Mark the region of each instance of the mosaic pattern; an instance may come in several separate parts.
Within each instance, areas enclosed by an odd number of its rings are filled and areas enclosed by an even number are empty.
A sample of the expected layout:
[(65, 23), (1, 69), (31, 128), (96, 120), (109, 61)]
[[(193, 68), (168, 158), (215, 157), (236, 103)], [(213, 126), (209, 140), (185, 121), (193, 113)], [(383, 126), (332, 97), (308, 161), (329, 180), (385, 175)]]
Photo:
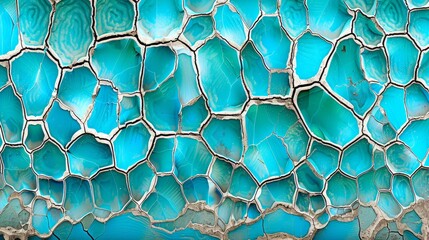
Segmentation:
[(138, 0), (1, 0), (0, 5), (0, 227), (1, 238), (104, 239), (142, 238), (201, 239), (307, 238), (324, 239), (414, 239), (427, 237), (429, 233), (429, 157), (429, 0)]

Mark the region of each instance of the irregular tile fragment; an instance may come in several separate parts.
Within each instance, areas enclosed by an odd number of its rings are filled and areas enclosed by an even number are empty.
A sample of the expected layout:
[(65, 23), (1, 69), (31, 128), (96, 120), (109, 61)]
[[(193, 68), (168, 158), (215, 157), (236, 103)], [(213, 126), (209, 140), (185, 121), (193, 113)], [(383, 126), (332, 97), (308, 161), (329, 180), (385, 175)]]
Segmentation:
[[(179, 127), (180, 113), (183, 107), (193, 103), (200, 96), (200, 92), (196, 82), (197, 82), (197, 76), (195, 72), (191, 56), (183, 53), (184, 54), (179, 54), (178, 61), (178, 66), (174, 74), (174, 77), (170, 78), (162, 83), (155, 91), (147, 92), (144, 97), (146, 116), (148, 120), (157, 130), (164, 131), (177, 131)], [(162, 110), (158, 107), (162, 105)]]
[[(170, 48), (166, 46), (155, 46), (146, 48), (144, 69), (143, 82), (143, 89), (147, 91), (150, 90), (154, 90), (160, 86), (174, 70), (176, 65), (176, 55), (174, 51)], [(156, 60), (158, 59), (162, 59), (162, 64)]]
[(175, 144), (176, 140), (175, 138), (156, 138), (155, 146), (151, 153), (149, 157), (150, 162), (152, 163), (155, 168), (157, 172), (170, 172), (172, 171), (173, 163), (173, 152), (175, 151), (176, 143)]
[(59, 59), (62, 66), (69, 66), (83, 60), (87, 57), (89, 48), (94, 39), (93, 33), (91, 27), (92, 23), (91, 4), (89, 0), (81, 0), (77, 1), (71, 0), (63, 0), (55, 5), (55, 12), (50, 36), (48, 41), (49, 45)]
[(115, 34), (128, 31), (132, 29), (135, 16), (134, 10), (134, 6), (131, 1), (127, 0), (98, 0), (95, 5), (95, 22), (96, 30), (98, 35)]
[(27, 190), (35, 190), (37, 186), (36, 185), (36, 176), (33, 172), (31, 166), (31, 162), (30, 157), (23, 147), (12, 147), (6, 146), (3, 150), (0, 155), (2, 159), (3, 165), (3, 171), (5, 182), (12, 186), (16, 191)]
[(347, 148), (344, 152), (341, 162), (341, 167), (340, 167), (342, 171), (350, 176), (355, 177), (370, 169), (372, 166), (372, 158), (373, 146), (365, 137)]
[(137, 22), (137, 29), (138, 37), (145, 43), (169, 40), (176, 38), (179, 34), (183, 23), (184, 13), (182, 6), (182, 1), (174, 0), (159, 1), (155, 0), (144, 0), (138, 2), (138, 8), (139, 16)]
[(333, 206), (344, 206), (351, 205), (357, 198), (357, 188), (356, 181), (345, 176), (337, 172), (328, 180), (326, 194), (330, 201)]
[(321, 35), (326, 38), (330, 40), (334, 40), (346, 33), (350, 31), (351, 25), (352, 16), (348, 14), (346, 5), (343, 1), (339, 0), (317, 1), (319, 0), (308, 0), (307, 3), (309, 19), (309, 26), (312, 31)]
[(225, 4), (218, 7), (217, 6), (216, 13), (214, 16), (215, 26), (215, 30), (230, 44), (235, 47), (239, 48), (243, 45), (247, 38), (246, 30), (242, 21), (238, 13), (231, 10), (229, 6)]
[(293, 165), (292, 161), (299, 161), (301, 157), (305, 155), (306, 144), (308, 141), (308, 136), (296, 116), (294, 112), (282, 106), (276, 105), (263, 104), (261, 105), (253, 105), (247, 110), (245, 121), (248, 148), (244, 157), (244, 163), (259, 182), (262, 182), (270, 177), (279, 176), (287, 174), (293, 169)]
[(373, 202), (375, 202), (378, 195), (378, 190), (375, 181), (375, 172), (372, 170), (361, 175), (357, 178), (358, 186), (358, 197), (361, 202), (367, 204)]
[(228, 119), (219, 119), (213, 118), (204, 129), (202, 136), (207, 142), (210, 147), (213, 151), (221, 156), (229, 159), (237, 163), (241, 158), (243, 150), (241, 123), (242, 122), (238, 120)]
[(415, 198), (410, 182), (409, 178), (406, 177), (402, 175), (394, 175), (392, 182), (392, 193), (395, 198), (403, 207), (407, 207), (409, 206), (414, 202)]
[[(316, 86), (308, 90), (301, 91), (297, 96), (298, 106), (303, 116), (305, 122), (314, 135), (324, 140), (343, 146), (356, 137), (359, 133), (359, 128), (357, 120), (351, 112), (342, 105), (340, 104), (321, 88)], [(338, 124), (332, 125), (332, 121), (336, 121)]]
[(16, 1), (12, 0), (4, 0), (0, 5), (0, 17), (1, 21), (0, 22), (1, 36), (0, 45), (0, 56), (2, 57), (10, 52), (14, 50), (18, 47), (19, 39), (18, 15), (16, 5)]
[(28, 122), (25, 131), (25, 139), (24, 144), (29, 150), (33, 150), (37, 148), (42, 145), (42, 143), (46, 140), (47, 136), (45, 134), (44, 128), (42, 124), (40, 123)]
[(392, 124), (390, 122), (383, 108), (379, 107), (380, 106), (375, 106), (371, 112), (370, 116), (369, 114), (369, 119), (366, 127), (372, 139), (381, 144), (386, 144), (392, 140), (396, 137), (396, 131)]
[(47, 197), (49, 197), (52, 202), (58, 204), (62, 204), (63, 198), (64, 186), (64, 182), (62, 181), (55, 181), (57, 180), (39, 178), (39, 190), (41, 195)]
[(69, 107), (83, 122), (86, 118), (89, 113), (89, 109), (93, 102), (93, 97), (97, 83), (97, 79), (88, 67), (79, 67), (69, 71), (65, 72), (60, 84), (57, 96), (61, 101), (63, 103)]
[(429, 170), (424, 168), (420, 168), (420, 169), (416, 171), (416, 173), (412, 176), (412, 180), (411, 180), (414, 191), (417, 197), (423, 198), (426, 199), (429, 197), (429, 188), (427, 188), (427, 184), (429, 184)]
[[(113, 141), (113, 149), (115, 153), (115, 158), (116, 168), (126, 171), (138, 162), (146, 158), (150, 146), (150, 142), (152, 138), (151, 134), (143, 123), (138, 123), (134, 125), (129, 125), (125, 128), (121, 129), (118, 134)], [(131, 141), (132, 145), (129, 144)]]
[(53, 208), (48, 208), (47, 203), (45, 200), (40, 199), (36, 199), (33, 206), (33, 211), (34, 215), (32, 217), (32, 224), (36, 231), (43, 235), (48, 235), (53, 230), (53, 226), (58, 222), (63, 215), (63, 214), (60, 210)]
[(307, 159), (311, 164), (317, 173), (327, 179), (331, 174), (335, 172), (338, 167), (339, 163), (339, 154), (338, 150), (327, 145), (325, 145), (314, 140), (312, 144), (311, 143), (310, 153), (307, 158)]
[[(429, 149), (429, 139), (427, 138), (427, 134), (429, 131), (429, 119), (424, 120), (417, 120), (410, 123), (405, 129), (399, 137), (410, 149), (417, 158), (422, 162), (427, 156)], [(427, 166), (428, 162), (426, 161), (424, 165)]]
[(256, 145), (272, 135), (279, 138), (283, 139), (283, 143), (287, 146), (286, 150), (289, 156), (293, 161), (298, 162), (305, 154), (309, 138), (300, 120), (299, 121), (295, 112), (281, 105), (261, 104), (259, 105), (251, 105), (245, 116), (245, 123), (247, 139), (247, 146)]
[(429, 51), (427, 51), (422, 53), (421, 62), (419, 68), (417, 72), (418, 78), (423, 80), (428, 86), (429, 82)]
[(91, 193), (91, 189), (88, 181), (75, 177), (68, 177), (65, 181), (65, 190), (66, 188), (65, 195), (64, 206), (65, 212), (72, 220), (79, 221), (88, 214), (92, 212), (94, 207), (93, 204), (93, 198)]
[(241, 52), (241, 58), (243, 66), (243, 73), (244, 79), (250, 91), (253, 96), (267, 96), (269, 87), (269, 72), (266, 68), (263, 61), (261, 57), (256, 50), (254, 45), (251, 41), (245, 45), (245, 46)]
[(163, 131), (177, 131), (179, 122), (179, 114), (181, 107), (179, 99), (179, 94), (175, 79), (171, 78), (166, 81), (162, 83), (162, 85), (153, 92), (149, 92), (144, 95), (144, 105), (146, 113), (146, 119), (153, 125), (156, 130)]
[(63, 109), (59, 103), (55, 101), (50, 109), (46, 119), (47, 127), (48, 131), (51, 136), (65, 147), (69, 143), (76, 132), (79, 131), (80, 127), (79, 123), (77, 121), (69, 111)]
[[(357, 12), (357, 16), (355, 21), (354, 24), (354, 31), (358, 38), (362, 39), (365, 45), (367, 45), (371, 47), (375, 47), (379, 45), (382, 41), (383, 35), (382, 31), (381, 31), (373, 18), (369, 18), (364, 15), (360, 12)], [(376, 3), (376, 1), (373, 2)]]
[(200, 14), (209, 13), (213, 8), (213, 6), (215, 2), (215, 0), (200, 1), (196, 0), (185, 0), (184, 3), (185, 9), (191, 14)]
[(322, 38), (307, 32), (298, 39), (297, 46), (297, 50), (295, 58), (296, 63), (295, 64), (296, 73), (300, 79), (304, 80), (309, 79), (316, 76), (323, 67), (322, 63), (326, 58), (332, 47), (332, 44), (331, 44)]
[(289, 234), (294, 237), (299, 238), (305, 237), (308, 233), (310, 228), (310, 222), (303, 217), (285, 212), (282, 208), (275, 211), (266, 215), (264, 219), (264, 230), (267, 234), (284, 233)]
[(231, 194), (234, 196), (242, 198), (248, 200), (252, 199), (254, 196), (257, 186), (255, 182), (246, 170), (242, 167), (237, 167), (239, 168), (234, 169), (234, 172), (232, 176), (229, 192)]
[(353, 109), (357, 114), (362, 115), (370, 108), (375, 101), (376, 97), (373, 91), (371, 91), (369, 84), (364, 77), (361, 67), (360, 52), (360, 46), (352, 39), (348, 39), (340, 42), (338, 45), (330, 63), (328, 73), (326, 80), (331, 88), (339, 95), (344, 98), (353, 105)]
[(293, 38), (297, 38), (307, 27), (307, 11), (305, 5), (303, 1), (295, 0), (286, 0), (281, 2), (279, 9), (279, 13), (283, 26), (286, 30), (289, 35)]
[(304, 163), (296, 169), (296, 173), (298, 181), (298, 186), (302, 189), (307, 190), (305, 191), (316, 193), (320, 193), (323, 189), (325, 184), (323, 179), (312, 171), (314, 170), (310, 168), (308, 164)]
[(380, 190), (389, 190), (391, 187), (392, 174), (386, 166), (380, 167), (382, 168), (377, 169), (374, 175), (374, 180), (376, 187)]
[(346, 3), (348, 7), (354, 10), (360, 10), (367, 15), (372, 16), (374, 15), (376, 10), (377, 4), (377, 0), (345, 0), (344, 2)]
[(139, 95), (135, 95), (133, 96), (123, 96), (121, 100), (120, 100), (119, 121), (120, 124), (123, 125), (131, 121), (141, 117), (141, 112), (142, 106), (141, 108), (142, 103), (141, 99)]
[(405, 4), (404, 0), (379, 0), (378, 3), (375, 17), (380, 25), (387, 34), (405, 31), (407, 20), (407, 8)]
[(231, 0), (231, 2), (243, 19), (243, 21), (246, 25), (249, 29), (255, 22), (260, 14), (260, 7), (259, 0)]
[(117, 212), (121, 211), (130, 198), (127, 187), (125, 175), (115, 170), (110, 170), (103, 172), (99, 173), (91, 182), (93, 187), (94, 199), (95, 206), (113, 212)]
[(211, 206), (217, 205), (220, 201), (222, 197), (220, 190), (216, 186), (210, 179), (203, 177), (195, 177), (184, 182), (183, 187), (184, 194), (186, 198), (189, 203), (204, 202), (208, 205)]
[(290, 48), (291, 42), (288, 37), (283, 30), (277, 17), (271, 17), (265, 16), (260, 19), (252, 30), (251, 37), (255, 45), (257, 50), (261, 53), (269, 69), (283, 69), (288, 67)]
[(232, 165), (228, 162), (217, 158), (211, 168), (210, 175), (209, 175), (224, 193), (225, 192), (227, 191), (230, 185), (233, 169)]
[(19, 11), (19, 25), (20, 31), (22, 35), (24, 44), (30, 46), (43, 46), (45, 39), (47, 36), (50, 19), (50, 15), (52, 10), (52, 6), (49, 0), (31, 0), (27, 1), (18, 1)]
[(22, 138), (22, 131), (24, 127), (24, 123), (23, 118), (24, 120), (23, 110), (21, 102), (15, 94), (12, 87), (8, 86), (0, 91), (0, 103), (8, 103), (6, 104), (0, 104), (0, 121), (4, 137), (6, 142), (12, 143), (16, 143), (21, 142)]
[(5, 64), (6, 66), (3, 66), (3, 62), (0, 62), (0, 88), (3, 88), (9, 80), (8, 73), (8, 69), (6, 64)]
[(192, 138), (186, 137), (176, 137), (176, 144), (174, 154), (174, 172), (178, 179), (183, 182), (195, 175), (200, 174), (206, 174), (213, 157), (202, 142), (198, 140)]
[(118, 94), (111, 86), (107, 85), (100, 85), (97, 95), (95, 99), (93, 108), (91, 113), (87, 122), (88, 127), (93, 129), (97, 131), (97, 133), (103, 133), (109, 135), (114, 129), (118, 127), (119, 123), (118, 115), (119, 105), (118, 98)]
[(37, 117), (42, 115), (46, 109), (52, 97), (54, 89), (56, 86), (57, 77), (59, 72), (57, 66), (49, 57), (47, 53), (35, 52), (25, 52), (11, 63), (11, 72), (12, 82), (15, 84), (17, 92), (22, 96), (23, 104), (26, 111), (26, 115)]
[(409, 0), (405, 1), (407, 2), (410, 8), (417, 8), (427, 6), (427, 5), (429, 2), (428, 0)]
[(381, 192), (380, 195), (378, 203), (378, 206), (388, 217), (393, 218), (397, 216), (401, 213), (402, 209), (393, 196), (390, 192)]
[(17, 230), (22, 230), (24, 225), (26, 225), (31, 214), (26, 210), (23, 207), (20, 202), (18, 198), (13, 198), (15, 199), (11, 199), (11, 200), (3, 210), (0, 215), (0, 227), (5, 228), (11, 228)]
[(203, 41), (209, 37), (214, 31), (214, 25), (213, 18), (210, 16), (195, 16), (197, 17), (192, 17), (187, 24), (183, 33), (187, 40), (194, 46), (195, 46), (197, 42), (202, 41)]
[(139, 165), (135, 168), (129, 171), (128, 174), (128, 180), (130, 189), (130, 193), (133, 198), (138, 201), (147, 193), (151, 190), (152, 185), (155, 181), (154, 180), (155, 174), (147, 162), (146, 162)]
[(297, 188), (295, 182), (294, 175), (292, 174), (284, 179), (268, 182), (261, 187), (257, 194), (257, 198), (260, 205), (263, 210), (268, 209), (274, 207), (278, 204), (293, 204), (295, 193)]
[(415, 77), (414, 74), (417, 63), (418, 55), (418, 49), (414, 45), (411, 40), (406, 37), (402, 36), (396, 36), (392, 37), (387, 37), (386, 44), (386, 50), (389, 57), (390, 75), (393, 82), (404, 85), (410, 82)]
[(422, 10), (412, 11), (410, 14), (410, 22), (408, 28), (409, 33), (410, 35), (417, 43), (421, 48), (427, 48), (429, 45), (429, 35), (425, 29), (429, 29), (429, 20), (428, 13), (429, 15), (429, 10), (425, 9), (426, 10)]
[(198, 132), (202, 125), (205, 120), (208, 117), (209, 113), (206, 107), (206, 105), (203, 97), (201, 97), (191, 105), (184, 106), (182, 109), (181, 114), (181, 118), (180, 122), (182, 131)]
[(425, 117), (429, 112), (429, 93), (422, 85), (418, 84), (412, 84), (406, 88), (405, 100), (405, 104), (408, 118), (418, 118)]
[(152, 192), (142, 205), (142, 209), (148, 213), (153, 219), (158, 220), (162, 220), (173, 219), (177, 217), (182, 210), (186, 203), (180, 186), (177, 182), (174, 177), (170, 176), (161, 176), (163, 177), (158, 177), (154, 192)]
[(84, 177), (90, 177), (94, 175), (99, 169), (113, 164), (112, 154), (110, 146), (104, 143), (97, 139), (93, 135), (87, 134), (83, 134), (73, 142), (69, 149), (67, 153), (69, 160), (69, 168), (71, 173)]
[(259, 143), (258, 144), (249, 146), (249, 147), (244, 156), (244, 163), (259, 182), (262, 182), (267, 179), (271, 177), (279, 176), (287, 174), (293, 169), (293, 162), (289, 157), (284, 145), (282, 139), (273, 135), (268, 137)]
[(141, 49), (137, 42), (132, 38), (121, 38), (123, 39), (99, 43), (98, 42), (95, 48), (91, 60), (92, 65), (99, 78), (108, 80), (113, 82), (114, 86), (119, 89), (120, 92), (125, 93), (137, 92), (139, 89), (139, 80), (142, 61), (142, 56)]
[(405, 93), (404, 89), (394, 86), (390, 86), (392, 87), (387, 88), (385, 92), (382, 95), (383, 97), (379, 105), (383, 108), (385, 115), (395, 130), (398, 130), (403, 127), (407, 120), (406, 111), (404, 101), (405, 97)]
[(416, 213), (417, 212), (413, 210), (405, 214), (401, 220), (401, 222), (407, 224), (408, 228), (417, 234), (422, 234), (422, 227), (423, 225), (421, 217)]
[(420, 167), (420, 162), (414, 154), (410, 151), (408, 147), (402, 144), (394, 144), (389, 147), (386, 152), (386, 162), (390, 170), (394, 173), (401, 173), (410, 176), (414, 171)]
[(379, 93), (384, 85), (388, 82), (387, 62), (385, 53), (381, 49), (373, 50), (365, 50), (361, 54), (361, 59), (362, 68), (365, 78), (370, 82), (371, 88), (374, 92)]
[(219, 38), (215, 38), (210, 40), (202, 47), (197, 52), (197, 62), (200, 69), (200, 79), (203, 91), (205, 92), (208, 99), (208, 106), (214, 113), (229, 112), (239, 112), (247, 98), (240, 74), (240, 66), (237, 52), (226, 43)]
[(63, 151), (55, 144), (51, 140), (44, 143), (43, 147), (33, 153), (33, 167), (35, 171), (38, 175), (43, 175), (47, 177), (52, 177), (53, 179), (60, 180), (66, 175), (67, 168), (66, 166), (67, 164), (65, 155)]

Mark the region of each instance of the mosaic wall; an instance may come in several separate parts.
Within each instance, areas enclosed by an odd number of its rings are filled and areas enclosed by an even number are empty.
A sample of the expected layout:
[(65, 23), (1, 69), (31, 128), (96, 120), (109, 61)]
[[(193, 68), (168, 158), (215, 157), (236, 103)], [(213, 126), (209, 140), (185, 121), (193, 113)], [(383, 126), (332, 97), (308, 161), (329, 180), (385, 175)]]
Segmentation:
[(5, 239), (45, 238), (60, 239), (245, 239), (268, 238), (363, 239), (408, 239), (427, 238), (429, 233), (429, 89), (429, 0), (139, 0), (0, 0), (0, 232)]

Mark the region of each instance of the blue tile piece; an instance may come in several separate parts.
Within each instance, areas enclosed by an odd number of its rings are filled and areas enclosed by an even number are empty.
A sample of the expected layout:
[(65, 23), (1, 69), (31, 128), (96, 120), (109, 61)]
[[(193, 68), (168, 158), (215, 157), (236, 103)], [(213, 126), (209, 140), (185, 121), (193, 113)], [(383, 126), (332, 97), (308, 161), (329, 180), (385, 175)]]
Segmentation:
[(88, 54), (88, 50), (94, 39), (92, 27), (93, 21), (91, 17), (92, 11), (90, 1), (86, 0), (73, 1), (71, 0), (64, 0), (55, 5), (55, 12), (48, 43), (56, 55), (59, 59), (62, 66), (69, 66), (86, 58)]
[(131, 1), (125, 0), (116, 0), (112, 1), (106, 0), (101, 0), (96, 2), (95, 9), (96, 7), (95, 16), (95, 21), (96, 31), (98, 35), (104, 35), (120, 33), (128, 31), (133, 28), (133, 22), (135, 17), (134, 6)]
[(139, 81), (142, 62), (142, 56), (140, 47), (135, 40), (130, 38), (131, 39), (124, 39), (100, 43), (96, 45), (91, 59), (94, 69), (97, 74), (98, 78), (112, 81), (114, 85), (120, 92), (125, 93), (136, 92), (139, 88)]
[[(150, 144), (151, 134), (147, 128), (143, 123), (138, 123), (135, 125), (129, 125), (125, 128), (120, 130), (118, 134), (113, 142), (113, 149), (115, 153), (116, 165), (117, 168), (126, 171), (134, 165), (139, 161), (144, 160), (147, 156)], [(131, 140), (134, 144), (132, 145), (126, 144)]]
[[(302, 113), (304, 120), (314, 135), (324, 140), (343, 146), (345, 145), (355, 138), (359, 133), (359, 129), (357, 121), (351, 111), (343, 106), (333, 98), (323, 89), (319, 87), (314, 87), (310, 89), (300, 92), (298, 96), (298, 106)], [(336, 125), (332, 125), (333, 117), (337, 123)], [(340, 131), (340, 129), (349, 129), (349, 131)], [(323, 104), (324, 108), (319, 107)]]
[(39, 0), (32, 0), (28, 1), (18, 1), (19, 13), (19, 24), (24, 43), (29, 46), (37, 46), (44, 45), (45, 38), (47, 37), (49, 25), (49, 15), (51, 14), (52, 8), (51, 2), (47, 0), (37, 1)]
[(224, 41), (218, 38), (211, 39), (201, 48), (197, 51), (197, 63), (200, 67), (200, 78), (202, 89), (207, 94), (209, 109), (216, 113), (227, 112), (238, 112), (242, 107), (247, 98), (240, 74), (240, 67), (238, 55), (235, 50)]
[(90, 107), (94, 102), (93, 95), (95, 95), (95, 88), (97, 84), (97, 80), (95, 76), (92, 72), (88, 67), (78, 67), (69, 72), (65, 72), (59, 87), (58, 98), (74, 112), (79, 119), (84, 120), (89, 113)]
[(236, 120), (228, 119), (222, 120), (214, 118), (213, 117), (205, 128), (203, 133), (203, 137), (207, 142), (213, 151), (221, 156), (229, 159), (237, 163), (241, 158), (243, 150), (242, 136), (241, 131), (241, 125), (240, 121)]
[(0, 121), (2, 129), (5, 142), (14, 143), (21, 142), (22, 138), (21, 132), (23, 131), (24, 117), (22, 102), (18, 98), (14, 92), (13, 88), (9, 86), (4, 88), (0, 91), (0, 102), (9, 104), (0, 104)]
[(41, 116), (47, 107), (52, 96), (53, 92), (56, 87), (57, 78), (59, 74), (58, 66), (50, 59), (46, 53), (34, 52), (24, 52), (22, 55), (14, 60), (11, 65), (11, 74), (12, 80), (16, 87), (17, 91), (21, 96), (23, 101), (23, 105), (26, 111), (26, 116)]
[(2, 2), (0, 6), (0, 17), (1, 21), (0, 25), (1, 33), (0, 55), (6, 54), (14, 50), (18, 46), (19, 42), (19, 27), (17, 10), (16, 5), (16, 1), (12, 0), (8, 0)]
[(76, 139), (71, 145), (67, 153), (69, 160), (70, 173), (78, 175), (85, 177), (90, 177), (94, 175), (100, 168), (108, 166), (113, 164), (112, 156), (111, 147), (105, 143), (98, 141), (93, 135), (87, 134), (83, 134)]

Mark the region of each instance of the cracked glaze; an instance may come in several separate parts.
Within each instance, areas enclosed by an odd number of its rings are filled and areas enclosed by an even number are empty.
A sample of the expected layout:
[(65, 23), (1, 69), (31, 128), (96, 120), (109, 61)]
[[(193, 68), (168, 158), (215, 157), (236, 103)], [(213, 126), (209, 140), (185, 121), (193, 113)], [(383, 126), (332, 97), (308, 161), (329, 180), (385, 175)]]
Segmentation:
[(429, 45), (428, 41), (429, 3), (424, 0), (165, 0), (2, 0), (0, 7), (0, 238), (117, 239), (126, 238), (213, 239), (298, 238), (313, 239), (426, 239), (429, 234), (429, 161)]

